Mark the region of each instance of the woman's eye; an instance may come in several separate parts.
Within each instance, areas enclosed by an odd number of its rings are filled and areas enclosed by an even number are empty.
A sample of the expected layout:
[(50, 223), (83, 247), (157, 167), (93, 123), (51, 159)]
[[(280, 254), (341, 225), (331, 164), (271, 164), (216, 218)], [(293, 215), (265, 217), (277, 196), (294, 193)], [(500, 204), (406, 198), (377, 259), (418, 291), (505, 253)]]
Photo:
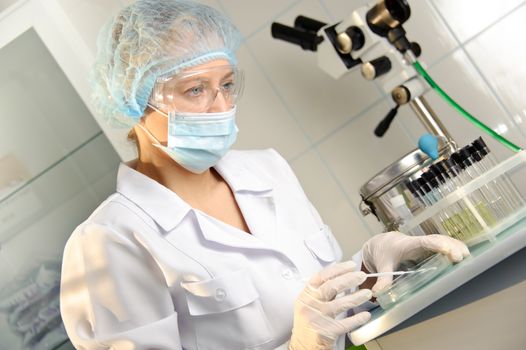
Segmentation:
[(222, 85), (223, 92), (224, 91), (225, 91), (229, 92), (233, 90), (234, 88), (234, 82), (230, 81), (231, 82), (227, 82)]
[(192, 97), (200, 96), (203, 92), (204, 90), (204, 86), (200, 85), (199, 86), (195, 86), (190, 88), (186, 91), (186, 95), (187, 94)]

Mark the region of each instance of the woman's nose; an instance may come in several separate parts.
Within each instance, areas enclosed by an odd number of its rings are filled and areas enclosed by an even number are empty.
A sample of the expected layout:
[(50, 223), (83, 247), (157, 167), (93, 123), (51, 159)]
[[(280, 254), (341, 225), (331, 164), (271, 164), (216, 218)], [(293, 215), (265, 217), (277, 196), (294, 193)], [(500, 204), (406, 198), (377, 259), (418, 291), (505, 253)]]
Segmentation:
[(231, 109), (232, 105), (228, 102), (224, 95), (220, 92), (219, 88), (217, 91), (216, 89), (216, 94), (214, 99), (210, 107), (207, 112), (212, 113), (216, 113), (225, 112)]

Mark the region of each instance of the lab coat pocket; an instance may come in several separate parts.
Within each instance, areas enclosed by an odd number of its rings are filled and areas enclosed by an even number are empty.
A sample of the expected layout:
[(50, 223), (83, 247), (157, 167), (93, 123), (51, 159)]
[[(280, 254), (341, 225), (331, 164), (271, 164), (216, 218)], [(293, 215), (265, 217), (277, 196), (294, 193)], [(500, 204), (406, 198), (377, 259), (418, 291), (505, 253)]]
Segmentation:
[(304, 241), (307, 247), (321, 263), (324, 266), (337, 261), (341, 260), (341, 251), (338, 244), (335, 240), (330, 229), (328, 225), (324, 225), (318, 232), (307, 237)]
[(181, 285), (184, 290), (189, 311), (196, 330), (197, 349), (242, 349), (253, 348), (272, 341), (272, 334), (269, 323), (262, 308), (258, 293), (251, 279), (250, 272), (246, 269), (227, 273), (209, 280), (194, 282), (182, 282)]

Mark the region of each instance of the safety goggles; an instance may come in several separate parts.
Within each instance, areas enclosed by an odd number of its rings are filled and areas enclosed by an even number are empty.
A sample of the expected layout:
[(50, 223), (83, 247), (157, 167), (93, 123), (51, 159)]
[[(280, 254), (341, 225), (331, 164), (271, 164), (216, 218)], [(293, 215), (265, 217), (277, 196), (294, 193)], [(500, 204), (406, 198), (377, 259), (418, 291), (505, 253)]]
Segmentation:
[(150, 103), (167, 113), (175, 111), (185, 113), (200, 113), (207, 112), (218, 98), (224, 99), (224, 103), (230, 108), (234, 106), (242, 93), (244, 82), (243, 72), (239, 70), (234, 66), (228, 65), (223, 65), (201, 70), (191, 70), (171, 76), (161, 77), (157, 79), (150, 99)]

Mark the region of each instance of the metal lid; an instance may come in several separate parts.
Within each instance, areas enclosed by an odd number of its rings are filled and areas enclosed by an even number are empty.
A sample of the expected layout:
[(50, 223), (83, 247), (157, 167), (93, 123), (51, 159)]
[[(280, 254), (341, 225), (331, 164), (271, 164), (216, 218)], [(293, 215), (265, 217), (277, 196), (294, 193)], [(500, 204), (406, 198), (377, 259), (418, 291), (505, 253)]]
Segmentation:
[[(401, 178), (407, 178), (421, 168), (421, 165), (431, 162), (431, 159), (423, 152), (419, 148), (402, 157), (401, 159), (393, 163), (378, 173), (374, 176), (360, 188), (360, 193), (365, 200), (368, 199), (376, 194), (381, 194), (392, 187), (399, 182)], [(438, 154), (442, 155), (449, 152), (449, 144), (438, 141), (441, 146)]]

